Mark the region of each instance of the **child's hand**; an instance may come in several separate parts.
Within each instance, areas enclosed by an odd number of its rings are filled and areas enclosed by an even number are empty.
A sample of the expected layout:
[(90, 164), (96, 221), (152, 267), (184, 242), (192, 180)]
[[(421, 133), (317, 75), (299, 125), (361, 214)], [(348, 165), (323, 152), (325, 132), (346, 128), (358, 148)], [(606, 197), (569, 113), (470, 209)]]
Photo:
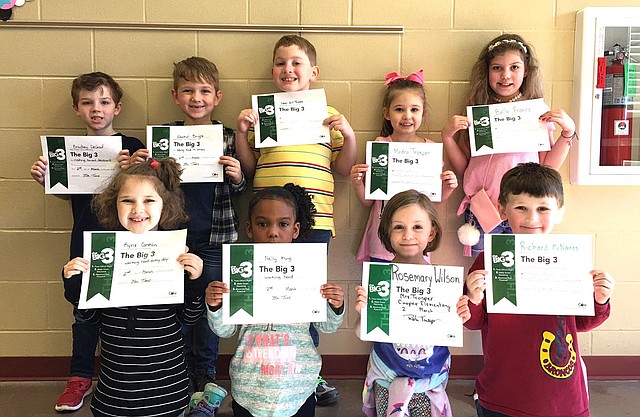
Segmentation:
[(358, 185), (363, 184), (365, 174), (368, 168), (368, 164), (355, 164), (351, 169), (350, 174), (352, 181), (353, 185)]
[(44, 178), (48, 161), (44, 156), (39, 156), (38, 160), (34, 162), (30, 169), (30, 174), (39, 184), (44, 186)]
[(189, 275), (189, 279), (194, 280), (200, 277), (202, 273), (203, 267), (203, 263), (202, 259), (198, 256), (194, 254), (186, 252), (180, 255), (177, 260), (183, 267)]
[(76, 257), (68, 262), (68, 263), (64, 265), (63, 270), (63, 277), (66, 279), (70, 278), (74, 275), (85, 273), (89, 272), (89, 266), (90, 264), (88, 260), (80, 257)]
[[(118, 159), (121, 169), (125, 169), (132, 165), (139, 164), (145, 162), (149, 158), (150, 154), (148, 149), (143, 148), (134, 152), (134, 154), (130, 156), (127, 160), (120, 162), (120, 158)], [(124, 150), (122, 152), (126, 152), (127, 156), (129, 154), (129, 150)]]
[(355, 308), (356, 312), (361, 313), (362, 308), (366, 308), (367, 302), (367, 293), (365, 288), (359, 285), (357, 286), (356, 287), (356, 293), (357, 295), (355, 304)]
[(213, 309), (217, 309), (222, 303), (223, 293), (229, 293), (229, 289), (227, 285), (220, 281), (212, 281), (206, 289), (205, 293), (205, 297), (207, 305)]
[(240, 163), (236, 158), (229, 156), (220, 156), (219, 163), (225, 166), (224, 171), (226, 175), (228, 175), (234, 185), (237, 185), (241, 183), (243, 176)]
[(571, 137), (575, 132), (575, 123), (571, 117), (562, 109), (554, 109), (546, 112), (539, 117), (540, 120), (546, 123), (552, 122), (557, 124), (563, 129), (561, 134), (567, 138)]
[(323, 124), (328, 126), (330, 130), (335, 130), (341, 132), (344, 137), (348, 137), (355, 136), (354, 132), (352, 128), (346, 118), (341, 114), (333, 115), (323, 120)]
[(599, 270), (593, 270), (589, 272), (593, 278), (594, 291), (594, 295), (596, 303), (601, 304), (606, 304), (609, 300), (615, 286), (615, 281), (613, 277), (605, 271)]
[(237, 130), (242, 133), (245, 133), (258, 122), (258, 114), (256, 110), (250, 109), (245, 109), (240, 112), (237, 121)]
[(473, 304), (477, 305), (481, 303), (484, 297), (484, 291), (486, 287), (485, 278), (489, 271), (484, 270), (476, 270), (468, 275), (465, 280), (468, 292), (469, 299)]
[(461, 130), (468, 129), (471, 125), (471, 121), (468, 117), (459, 115), (454, 115), (449, 121), (443, 128), (441, 132), (441, 138), (453, 138), (454, 134)]
[(333, 284), (322, 284), (320, 291), (323, 298), (327, 299), (327, 300), (334, 310), (339, 310), (342, 306), (344, 302), (344, 293), (341, 287), (337, 285)]
[(471, 318), (471, 315), (470, 310), (468, 306), (469, 297), (465, 295), (464, 295), (459, 298), (459, 300), (456, 305), (457, 312), (458, 316), (462, 319), (463, 324)]
[(445, 186), (452, 190), (458, 187), (458, 180), (454, 172), (450, 170), (448, 170), (443, 172), (440, 176), (440, 178)]

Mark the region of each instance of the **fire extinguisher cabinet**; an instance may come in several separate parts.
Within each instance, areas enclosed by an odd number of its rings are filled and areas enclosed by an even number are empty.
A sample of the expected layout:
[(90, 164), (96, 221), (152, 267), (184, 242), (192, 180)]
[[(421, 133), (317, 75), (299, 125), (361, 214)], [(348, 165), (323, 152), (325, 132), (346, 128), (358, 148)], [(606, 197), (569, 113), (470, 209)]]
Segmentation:
[(572, 183), (584, 185), (640, 185), (640, 7), (589, 7), (578, 12), (576, 19), (576, 35), (574, 65), (573, 115), (576, 122), (579, 139), (573, 142), (570, 165)]

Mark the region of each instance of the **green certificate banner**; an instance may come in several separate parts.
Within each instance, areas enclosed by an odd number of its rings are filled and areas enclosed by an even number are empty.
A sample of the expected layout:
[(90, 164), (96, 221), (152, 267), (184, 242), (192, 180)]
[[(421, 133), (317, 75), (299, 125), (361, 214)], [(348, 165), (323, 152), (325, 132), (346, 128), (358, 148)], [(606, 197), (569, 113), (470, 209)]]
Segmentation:
[(224, 324), (239, 324), (324, 322), (327, 318), (327, 301), (320, 295), (320, 287), (327, 282), (327, 244), (317, 243), (263, 243), (259, 244), (223, 244), (223, 281), (229, 288), (230, 292), (223, 295), (222, 310)]
[(463, 268), (456, 266), (445, 266), (363, 262), (362, 286), (367, 291), (367, 306), (361, 310), (360, 338), (364, 340), (391, 343), (425, 344), (425, 339), (429, 344), (445, 346), (462, 346), (463, 338), (462, 320), (457, 316), (456, 305), (462, 293), (464, 282)]
[(489, 273), (486, 277), (486, 294), (487, 312), (492, 313), (594, 316), (593, 280), (589, 272), (592, 268), (592, 235), (577, 235), (533, 234), (531, 235), (485, 235), (485, 268)]
[(330, 142), (329, 128), (322, 123), (328, 116), (326, 97), (324, 89), (315, 89), (304, 91), (258, 95), (252, 95), (252, 107), (258, 114), (258, 123), (254, 126), (255, 134), (255, 148), (324, 143)]
[(147, 148), (151, 150), (151, 157), (160, 160), (170, 157), (174, 158), (180, 164), (183, 171), (181, 175), (181, 183), (223, 182), (224, 178), (223, 172), (224, 166), (218, 162), (224, 151), (223, 124), (214, 124), (212, 125), (176, 126), (147, 126)]
[(48, 163), (44, 181), (45, 194), (94, 194), (102, 188), (113, 175), (118, 166), (117, 159), (122, 146), (122, 137), (116, 136), (40, 136), (43, 155), (47, 158)]
[(469, 132), (471, 156), (476, 156), (493, 154), (523, 152), (535, 152), (548, 151), (550, 147), (550, 137), (549, 128), (547, 124), (539, 120), (539, 117), (549, 109), (542, 99), (535, 99), (505, 103), (467, 107), (467, 116), (472, 122)]
[(151, 231), (141, 234), (135, 234), (127, 231), (109, 232), (84, 232), (84, 252), (83, 257), (90, 261), (90, 269), (88, 273), (83, 274), (79, 304), (79, 308), (90, 309), (145, 305), (178, 304), (184, 303), (184, 269), (177, 261), (178, 256), (185, 252), (186, 238), (186, 229), (173, 231)]
[(442, 171), (443, 147), (442, 143), (417, 143), (374, 141), (368, 141), (366, 145), (366, 162), (369, 166), (365, 178), (365, 199), (372, 200), (388, 200), (396, 194), (409, 189), (415, 189), (427, 195), (431, 201), (437, 202), (441, 201), (442, 182), (440, 178)]

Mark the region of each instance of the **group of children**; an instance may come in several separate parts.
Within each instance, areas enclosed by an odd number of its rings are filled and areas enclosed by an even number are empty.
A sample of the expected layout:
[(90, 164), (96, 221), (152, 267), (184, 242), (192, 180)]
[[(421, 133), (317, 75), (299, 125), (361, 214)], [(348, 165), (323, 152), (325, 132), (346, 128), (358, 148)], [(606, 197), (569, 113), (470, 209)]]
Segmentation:
[[(121, 108), (122, 91), (110, 76), (93, 72), (74, 79), (72, 93), (74, 110), (86, 125), (88, 135), (123, 136), (118, 172), (100, 195), (71, 197), (74, 221), (69, 262), (63, 268), (65, 296), (74, 306), (72, 376), (56, 405), (57, 411), (73, 411), (82, 406), (82, 399), (91, 391), (94, 353), (99, 336), (102, 348), (100, 374), (91, 407), (95, 416), (213, 416), (227, 392), (215, 383), (218, 337), (231, 337), (237, 326), (222, 324), (221, 302), (228, 289), (222, 282), (221, 244), (236, 242), (239, 226), (231, 196), (245, 190), (248, 179), (253, 181), (253, 194), (246, 223), (246, 235), (255, 243), (328, 242), (335, 233), (333, 221), (333, 172), (350, 177), (359, 200), (371, 209), (357, 259), (361, 261), (427, 264), (443, 233), (432, 201), (415, 190), (399, 193), (386, 203), (364, 199), (365, 164), (356, 164), (356, 138), (346, 118), (330, 106), (324, 123), (332, 134), (328, 143), (255, 149), (252, 127), (259, 121), (255, 109), (242, 110), (235, 130), (224, 127), (224, 183), (180, 184), (180, 167), (173, 159), (151, 160), (141, 141), (117, 133), (111, 124)], [(614, 279), (604, 271), (592, 270), (596, 308), (596, 317), (487, 314), (484, 298), (486, 272), (482, 263), (482, 243), (461, 239), (478, 254), (456, 307), (464, 326), (482, 331), (484, 366), (476, 380), (478, 416), (589, 416), (586, 370), (579, 354), (576, 331), (588, 331), (603, 322), (609, 315)], [(538, 153), (513, 153), (471, 157), (467, 130), (472, 123), (466, 116), (453, 116), (440, 135), (453, 170), (442, 172), (442, 201), (447, 200), (462, 178), (465, 196), (458, 211), (472, 228), (480, 228), (478, 218), (486, 213), (473, 213), (471, 201), (480, 193), (490, 203), (482, 206), (504, 221), (489, 233), (550, 233), (563, 213), (562, 179), (556, 170), (563, 162), (576, 135), (574, 122), (563, 110), (551, 110), (539, 116), (548, 126), (551, 151)], [(318, 291), (327, 301), (327, 322), (280, 325), (241, 325), (237, 348), (230, 365), (232, 404), (234, 416), (314, 416), (316, 403), (329, 404), (338, 400), (338, 392), (319, 377), (318, 331), (335, 332), (344, 318), (344, 292), (340, 286), (326, 283)], [(187, 224), (187, 251), (176, 260), (185, 268), (185, 302), (180, 305), (127, 307), (98, 310), (77, 310), (81, 273), (88, 270), (88, 261), (82, 258), (82, 230), (128, 230), (134, 233), (177, 228)], [(374, 343), (365, 383), (363, 412), (368, 416), (452, 416), (445, 389), (452, 360), (447, 347), (430, 345), (426, 339), (424, 345), (413, 346), (409, 354), (392, 343)], [(481, 52), (472, 72), (468, 105), (491, 104), (543, 97), (538, 64), (531, 45), (513, 33), (494, 38)], [(394, 73), (387, 75), (381, 134), (377, 142), (433, 142), (417, 135), (427, 110), (422, 71), (403, 77)], [(216, 65), (203, 58), (193, 57), (175, 64), (172, 96), (185, 118), (171, 125), (213, 124), (212, 113), (221, 100)], [(280, 92), (306, 91), (319, 76), (314, 45), (300, 36), (284, 36), (276, 43), (273, 53), (272, 80)], [(245, 357), (246, 352), (274, 334), (277, 348), (295, 349), (289, 360), (299, 372), (291, 375), (264, 375), (260, 363)], [(30, 169), (35, 180), (42, 184), (48, 160), (41, 156)], [(355, 309), (359, 313), (367, 304), (366, 290), (358, 286)], [(545, 369), (566, 364), (569, 369), (561, 378)], [(542, 362), (543, 345), (551, 350)], [(562, 129), (554, 141), (555, 124)]]

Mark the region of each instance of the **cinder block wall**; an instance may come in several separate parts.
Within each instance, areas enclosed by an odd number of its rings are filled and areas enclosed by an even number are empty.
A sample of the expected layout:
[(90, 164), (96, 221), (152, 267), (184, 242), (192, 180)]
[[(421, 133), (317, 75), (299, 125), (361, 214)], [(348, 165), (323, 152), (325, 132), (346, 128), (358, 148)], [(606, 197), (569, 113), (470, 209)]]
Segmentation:
[[(84, 134), (84, 129), (70, 107), (69, 82), (78, 74), (100, 69), (114, 76), (124, 88), (123, 110), (115, 125), (121, 132), (144, 139), (144, 126), (181, 118), (170, 97), (172, 63), (193, 55), (205, 56), (219, 66), (224, 97), (215, 116), (232, 127), (240, 110), (250, 105), (250, 94), (274, 91), (269, 75), (272, 45), (284, 33), (217, 32), (164, 30), (50, 29), (10, 27), (0, 22), (1, 52), (0, 73), (0, 239), (0, 356), (70, 356), (71, 306), (63, 299), (60, 270), (68, 255), (70, 208), (67, 203), (48, 195), (29, 177), (29, 166), (40, 153), (39, 134)], [(439, 131), (450, 115), (460, 111), (471, 66), (483, 44), (502, 32), (517, 32), (534, 45), (542, 65), (547, 104), (571, 111), (575, 11), (588, 6), (609, 6), (609, 1), (553, 0), (499, 2), (484, 0), (396, 0), (392, 6), (385, 0), (258, 0), (234, 1), (204, 0), (146, 0), (86, 2), (60, 0), (32, 1), (14, 9), (13, 21), (50, 21), (73, 22), (334, 25), (404, 25), (404, 34), (356, 34), (304, 33), (319, 50), (320, 81), (316, 85), (326, 89), (329, 102), (345, 114), (356, 131), (362, 161), (365, 141), (376, 137), (380, 127), (384, 75), (390, 71), (409, 72), (424, 68), (430, 113), (423, 129), (426, 136), (439, 140)], [(580, 347), (584, 355), (636, 355), (640, 350), (640, 322), (635, 319), (634, 308), (640, 285), (633, 259), (640, 234), (640, 219), (635, 213), (640, 201), (638, 187), (587, 187), (568, 184), (568, 161), (560, 170), (566, 181), (567, 207), (565, 219), (556, 232), (596, 234), (595, 266), (611, 271), (618, 280), (611, 319), (594, 332), (580, 335)], [(352, 305), (355, 285), (360, 281), (360, 265), (353, 261), (368, 213), (355, 198), (349, 179), (336, 178), (336, 212), (337, 236), (330, 248), (330, 279), (344, 285)], [(469, 266), (455, 235), (461, 221), (454, 215), (462, 194), (458, 192), (438, 209), (446, 231), (443, 246), (432, 256), (435, 263)], [(349, 305), (346, 322), (336, 334), (323, 336), (321, 352), (333, 354), (366, 354), (371, 347), (354, 336), (355, 313)], [(465, 348), (453, 350), (458, 354), (480, 354), (479, 334), (465, 332)], [(238, 199), (237, 209), (244, 222), (247, 196)], [(617, 6), (638, 6), (637, 0), (618, 0)], [(221, 351), (231, 353), (234, 342), (225, 340)]]

